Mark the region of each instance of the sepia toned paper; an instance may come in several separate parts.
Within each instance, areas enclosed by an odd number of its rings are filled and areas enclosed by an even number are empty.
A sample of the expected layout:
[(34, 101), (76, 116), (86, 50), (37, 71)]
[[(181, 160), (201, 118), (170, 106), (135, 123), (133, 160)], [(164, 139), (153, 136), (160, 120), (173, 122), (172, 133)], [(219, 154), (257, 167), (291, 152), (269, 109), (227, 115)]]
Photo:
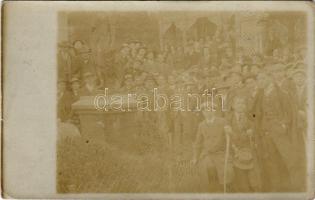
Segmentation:
[(76, 2), (35, 2), (26, 4), (22, 2), (8, 2), (4, 5), (3, 66), (4, 103), (3, 156), (3, 178), (4, 194), (9, 197), (20, 198), (97, 198), (102, 197), (123, 199), (138, 198), (235, 199), (308, 199), (314, 197), (314, 92), (314, 52), (313, 33), (314, 17), (311, 3), (303, 2)]

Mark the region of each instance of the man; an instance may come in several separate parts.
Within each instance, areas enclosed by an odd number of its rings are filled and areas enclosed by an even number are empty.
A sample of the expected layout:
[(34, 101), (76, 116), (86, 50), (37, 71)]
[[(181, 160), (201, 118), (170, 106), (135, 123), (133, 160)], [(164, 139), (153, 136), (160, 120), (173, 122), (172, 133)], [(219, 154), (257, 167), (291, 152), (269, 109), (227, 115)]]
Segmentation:
[(120, 89), (121, 92), (130, 93), (134, 91), (134, 79), (132, 74), (126, 74), (124, 77), (124, 79)]
[(153, 51), (149, 51), (146, 56), (146, 59), (144, 61), (143, 66), (144, 64), (143, 70), (147, 72), (152, 74), (153, 73), (158, 72), (157, 64), (156, 63), (154, 53)]
[(80, 98), (80, 83), (79, 79), (75, 78), (72, 78), (70, 84), (71, 82), (71, 90), (67, 92), (67, 96), (69, 96), (69, 110), (68, 121), (78, 126), (79, 124), (79, 118), (77, 114), (75, 114), (71, 107), (73, 103), (77, 102)]
[(297, 99), (296, 99), (299, 112), (300, 111), (301, 111), (305, 112), (306, 110), (307, 94), (306, 96), (307, 91), (306, 90), (307, 88), (305, 83), (306, 79), (306, 75), (304, 71), (302, 70), (295, 70), (291, 75), (291, 77), (293, 81), (295, 84), (296, 89), (296, 94), (295, 94)]
[(199, 125), (197, 136), (194, 147), (194, 153), (192, 163), (195, 164), (199, 161), (207, 173), (209, 184), (209, 188), (211, 192), (222, 192), (225, 187), (231, 185), (233, 176), (233, 166), (231, 160), (228, 155), (229, 149), (229, 144), (227, 143), (229, 136), (227, 135), (231, 133), (231, 128), (223, 118), (216, 116), (216, 112), (208, 108), (204, 103), (201, 107), (202, 109), (202, 113), (205, 119)]
[(247, 108), (250, 109), (253, 107), (253, 103), (255, 99), (255, 97), (257, 93), (258, 89), (256, 81), (256, 77), (254, 76), (249, 76), (245, 78), (244, 79), (244, 94), (246, 98), (247, 104)]
[[(119, 80), (119, 81), (123, 81), (119, 78), (122, 77), (123, 77), (126, 72), (126, 70), (133, 66), (129, 66), (133, 63), (130, 61), (132, 61), (130, 53), (130, 47), (128, 46), (122, 46), (118, 53), (115, 55), (114, 62), (115, 67), (114, 72), (114, 73)], [(110, 67), (112, 67), (111, 65)]]
[(246, 90), (245, 89), (243, 83), (242, 75), (240, 73), (236, 72), (232, 72), (230, 73), (229, 73), (226, 81), (227, 85), (229, 88), (225, 101), (227, 102), (223, 102), (227, 105), (224, 105), (227, 110), (231, 110), (231, 105), (234, 97), (241, 94), (242, 95), (244, 95)]
[(82, 46), (81, 48), (76, 51), (78, 51), (78, 55), (75, 58), (73, 64), (72, 62), (72, 67), (73, 77), (80, 78), (78, 79), (83, 80), (84, 74), (87, 72), (91, 72), (96, 73), (96, 68), (91, 58), (91, 50), (86, 46)]
[(258, 87), (260, 88), (256, 95), (252, 115), (256, 122), (257, 133), (260, 137), (259, 150), (261, 161), (263, 165), (263, 178), (264, 176), (263, 187), (264, 191), (274, 192), (285, 191), (295, 191), (294, 183), (298, 177), (296, 177), (296, 167), (297, 159), (293, 145), (293, 141), (295, 140), (296, 130), (296, 112), (292, 103), (287, 93), (285, 93), (278, 87), (270, 74), (266, 73), (260, 73), (257, 78)]
[(137, 55), (135, 59), (136, 60), (137, 60), (143, 63), (145, 61), (146, 49), (147, 48), (141, 47), (138, 51)]
[(74, 102), (78, 100), (79, 100), (80, 96), (79, 97), (80, 87), (80, 82), (78, 78), (72, 78), (70, 84), (71, 82), (71, 93), (73, 101)]
[(84, 83), (85, 83), (83, 87), (81, 88), (79, 92), (79, 96), (90, 96), (97, 95), (97, 91), (98, 91), (96, 80), (97, 80), (95, 75), (94, 74), (90, 72), (86, 72), (84, 75)]
[(209, 47), (203, 47), (202, 56), (200, 60), (200, 66), (204, 68), (204, 67), (209, 68), (211, 63), (210, 52)]
[(285, 68), (286, 66), (284, 64), (278, 63), (279, 64), (271, 65), (269, 68), (269, 69), (272, 73), (273, 78), (276, 82), (276, 83), (280, 88), (284, 88), (286, 83), (286, 79)]
[(58, 53), (57, 57), (58, 65), (58, 78), (61, 79), (68, 81), (71, 79), (71, 64), (72, 58), (70, 52), (70, 45), (66, 42), (65, 42), (58, 45)]
[(253, 122), (249, 118), (246, 105), (248, 105), (245, 97), (238, 96), (233, 99), (232, 106), (232, 112), (229, 118), (229, 122), (231, 126), (233, 131), (232, 137), (232, 147), (234, 150), (234, 165), (235, 177), (234, 182), (235, 192), (245, 193), (246, 192), (256, 192), (260, 191), (261, 187), (260, 174), (256, 152), (256, 147), (254, 131), (254, 126)]
[(80, 40), (76, 40), (74, 41), (73, 41), (72, 45), (76, 54), (80, 54), (80, 52), (84, 45), (84, 42)]
[(144, 92), (145, 90), (143, 83), (144, 81), (142, 76), (140, 75), (142, 74), (136, 74), (134, 78), (134, 87), (133, 91), (137, 94), (140, 94)]
[(66, 86), (66, 82), (61, 80), (61, 81), (58, 82), (57, 89), (57, 115), (61, 122), (64, 122), (68, 120), (71, 112), (71, 97), (68, 92)]
[[(301, 163), (299, 171), (300, 173), (300, 177), (305, 177), (306, 169), (305, 163), (306, 163), (305, 157), (306, 155), (306, 150), (305, 148), (307, 140), (307, 131), (306, 133), (307, 127), (307, 86), (305, 82), (307, 77), (304, 71), (305, 70), (297, 70), (293, 72), (291, 76), (295, 85), (295, 103), (298, 111), (297, 132), (298, 133), (297, 137), (295, 141), (296, 149), (296, 151), (300, 159)], [(300, 179), (300, 185), (305, 186), (305, 179)]]
[(158, 128), (159, 124), (157, 122), (157, 112), (152, 112), (153, 106), (154, 101), (153, 100), (154, 96), (153, 95), (154, 89), (157, 85), (156, 81), (153, 76), (147, 76), (144, 81), (144, 93), (140, 93), (140, 96), (144, 94), (147, 98), (144, 99), (149, 101), (148, 102), (148, 106), (144, 106), (150, 109), (151, 111), (141, 111), (139, 112), (139, 116), (141, 115), (140, 119), (142, 119), (142, 121), (140, 125), (141, 129), (141, 135), (145, 135), (150, 137), (152, 143), (153, 142), (154, 143), (158, 141), (161, 139), (159, 134), (158, 133)]
[(158, 54), (156, 60), (156, 67), (157, 69), (153, 71), (158, 71), (159, 73), (164, 75), (168, 75), (169, 69), (170, 66), (166, 63), (165, 62), (164, 55), (162, 54)]

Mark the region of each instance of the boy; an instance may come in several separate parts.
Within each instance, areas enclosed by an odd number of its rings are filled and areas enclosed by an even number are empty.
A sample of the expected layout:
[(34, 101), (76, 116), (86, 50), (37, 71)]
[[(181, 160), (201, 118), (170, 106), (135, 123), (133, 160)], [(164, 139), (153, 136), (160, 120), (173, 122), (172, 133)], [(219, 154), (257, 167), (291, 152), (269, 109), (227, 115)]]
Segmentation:
[(258, 167), (256, 151), (256, 147), (254, 141), (254, 126), (253, 122), (249, 120), (249, 118), (246, 105), (248, 105), (244, 97), (234, 97), (232, 104), (232, 113), (229, 117), (229, 121), (231, 125), (233, 133), (231, 136), (232, 149), (234, 149), (234, 157), (233, 162), (234, 166), (235, 178), (234, 184), (236, 192), (242, 192), (240, 193), (249, 192), (256, 192), (261, 189), (260, 172)]
[(203, 116), (205, 118), (199, 125), (197, 135), (194, 147), (194, 154), (192, 162), (195, 165), (199, 159), (203, 168), (207, 172), (210, 189), (211, 192), (222, 192), (227, 186), (229, 187), (232, 181), (233, 171), (233, 167), (231, 161), (229, 158), (229, 135), (227, 135), (231, 133), (231, 127), (228, 126), (226, 121), (222, 118), (217, 116), (218, 111), (211, 111), (211, 108), (207, 108), (207, 105), (203, 104), (201, 106)]

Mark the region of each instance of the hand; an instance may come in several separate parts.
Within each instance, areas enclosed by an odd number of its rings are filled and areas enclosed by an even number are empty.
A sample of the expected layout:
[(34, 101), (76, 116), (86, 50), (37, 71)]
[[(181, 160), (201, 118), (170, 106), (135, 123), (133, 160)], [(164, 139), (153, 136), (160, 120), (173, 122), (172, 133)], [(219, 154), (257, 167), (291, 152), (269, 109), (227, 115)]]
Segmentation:
[(238, 156), (239, 149), (234, 145), (232, 145), (232, 147), (234, 151), (236, 156)]
[(232, 130), (231, 126), (227, 125), (223, 127), (225, 128), (224, 129), (227, 134), (231, 134), (232, 132)]
[(281, 124), (282, 128), (286, 130), (287, 127), (286, 124), (283, 123)]
[(197, 160), (196, 158), (193, 159), (189, 162), (193, 165), (196, 165), (198, 161)]
[(300, 116), (305, 116), (306, 115), (305, 111), (299, 110), (298, 112)]
[(246, 135), (250, 137), (253, 136), (253, 130), (251, 129), (249, 129), (246, 131)]

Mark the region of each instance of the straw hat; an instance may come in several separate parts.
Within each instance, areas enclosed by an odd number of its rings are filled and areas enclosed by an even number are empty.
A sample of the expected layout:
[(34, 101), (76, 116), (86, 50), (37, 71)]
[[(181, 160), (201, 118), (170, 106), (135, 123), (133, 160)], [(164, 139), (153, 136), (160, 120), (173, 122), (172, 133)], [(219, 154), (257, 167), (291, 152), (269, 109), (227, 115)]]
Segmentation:
[(253, 160), (253, 156), (249, 148), (244, 148), (240, 149), (238, 153), (237, 153), (233, 162), (234, 166), (240, 169), (249, 170), (247, 169), (252, 169), (254, 166)]

